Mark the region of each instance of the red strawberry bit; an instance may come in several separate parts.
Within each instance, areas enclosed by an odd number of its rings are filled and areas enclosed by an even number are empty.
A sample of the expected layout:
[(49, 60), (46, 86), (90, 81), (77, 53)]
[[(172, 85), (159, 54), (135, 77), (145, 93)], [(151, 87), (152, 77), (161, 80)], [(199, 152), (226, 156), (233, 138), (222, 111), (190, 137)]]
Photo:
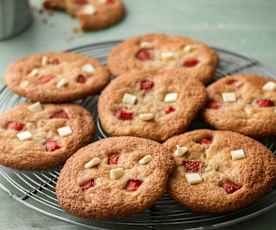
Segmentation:
[(130, 192), (135, 191), (139, 188), (142, 183), (142, 181), (140, 180), (132, 179), (128, 181), (126, 186), (126, 190)]
[(214, 100), (210, 100), (207, 104), (207, 108), (212, 109), (218, 109), (222, 106), (220, 102)]
[(185, 160), (183, 161), (183, 165), (185, 168), (186, 172), (191, 172), (196, 173), (201, 171), (202, 167), (202, 162), (198, 160)]
[(110, 155), (109, 154), (108, 161), (109, 166), (110, 164), (117, 165), (118, 163), (119, 158), (119, 154), (115, 153)]
[(88, 1), (86, 0), (75, 0), (75, 4), (80, 5), (84, 5), (88, 4)]
[(140, 60), (141, 61), (147, 61), (152, 59), (153, 58), (152, 55), (151, 51), (148, 49), (141, 49), (137, 52), (136, 57), (136, 58)]
[(38, 79), (40, 84), (44, 84), (49, 82), (50, 81), (56, 77), (53, 75), (47, 75), (39, 77), (39, 79)]
[(239, 81), (234, 79), (230, 79), (226, 81), (227, 86), (228, 85), (231, 85), (235, 87), (236, 88), (240, 88), (242, 86), (242, 82)]
[(59, 59), (55, 58), (53, 59), (48, 61), (49, 64), (56, 65), (60, 64), (60, 63)]
[(175, 107), (169, 106), (164, 108), (164, 112), (167, 114), (174, 112), (176, 109), (174, 108)]
[(204, 145), (210, 145), (212, 142), (212, 138), (210, 137), (206, 137), (208, 138), (203, 138), (197, 141), (197, 143)]
[(200, 62), (196, 59), (187, 59), (189, 60), (185, 60), (183, 63), (183, 66), (186, 67), (194, 67), (195, 66)]
[(223, 181), (223, 185), (222, 186), (224, 189), (226, 193), (231, 194), (240, 189), (242, 186), (237, 184), (232, 181), (228, 179), (227, 179)]
[(270, 107), (274, 106), (274, 102), (272, 100), (268, 99), (257, 99), (256, 102), (260, 107)]
[(47, 140), (45, 144), (46, 150), (52, 152), (50, 151), (54, 151), (61, 148), (60, 144), (59, 146), (58, 143), (56, 141), (52, 140)]
[(146, 91), (147, 91), (151, 90), (154, 86), (154, 82), (150, 80), (142, 80), (140, 83), (140, 89)]
[(86, 190), (90, 189), (90, 188), (95, 186), (95, 181), (96, 180), (92, 179), (88, 181), (87, 181), (84, 183), (80, 185), (80, 186), (82, 190), (82, 191), (86, 191)]
[(107, 2), (105, 3), (109, 4), (113, 4), (114, 2), (114, 0), (107, 0)]
[(115, 112), (117, 113), (115, 114), (118, 119), (123, 120), (132, 120), (133, 118), (133, 114), (134, 116), (133, 112), (127, 111), (123, 109), (119, 109)]
[(17, 130), (15, 131), (20, 131), (24, 128), (24, 124), (19, 122), (8, 122), (7, 124), (7, 128), (10, 129)]
[(84, 75), (80, 74), (76, 77), (78, 78), (75, 80), (79, 83), (85, 83), (86, 81), (86, 77)]
[(56, 118), (59, 119), (68, 119), (69, 118), (67, 113), (63, 110), (57, 110), (59, 111), (55, 111), (50, 117), (50, 119)]

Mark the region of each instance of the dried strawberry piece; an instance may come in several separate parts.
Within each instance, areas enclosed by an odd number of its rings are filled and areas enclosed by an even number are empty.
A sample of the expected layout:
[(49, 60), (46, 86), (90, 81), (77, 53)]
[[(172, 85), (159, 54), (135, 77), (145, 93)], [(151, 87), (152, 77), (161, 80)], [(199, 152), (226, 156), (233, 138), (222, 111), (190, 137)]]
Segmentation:
[(67, 113), (63, 110), (60, 110), (56, 111), (50, 115), (50, 119), (57, 118), (64, 119), (68, 119), (69, 118)]
[(75, 4), (80, 5), (84, 5), (88, 4), (88, 1), (86, 0), (75, 0)]
[(268, 99), (257, 99), (256, 102), (260, 107), (269, 107), (274, 106), (274, 102), (272, 100)]
[(235, 87), (236, 88), (240, 88), (242, 86), (242, 82), (239, 81), (235, 79), (230, 79), (226, 81), (226, 82), (227, 85), (231, 85)]
[(140, 60), (140, 61), (144, 61), (151, 60), (153, 58), (152, 55), (151, 51), (148, 49), (141, 49), (137, 52), (136, 57), (136, 58)]
[(39, 80), (38, 78), (40, 84), (44, 84), (50, 81), (56, 77), (53, 75), (45, 75), (40, 77), (39, 76)]
[(45, 144), (45, 147), (47, 151), (54, 151), (61, 148), (60, 144), (59, 146), (58, 143), (56, 141), (52, 140), (47, 140)]
[(79, 74), (77, 77), (76, 81), (79, 83), (85, 83), (86, 82), (86, 78), (83, 74)]
[(126, 187), (126, 190), (130, 192), (135, 191), (139, 188), (142, 183), (142, 181), (140, 180), (134, 179), (130, 179), (132, 180), (128, 180)]
[(199, 160), (184, 160), (182, 163), (185, 168), (186, 172), (194, 172), (192, 173), (200, 172), (202, 168), (202, 162)]
[(61, 63), (60, 62), (59, 59), (55, 58), (50, 60), (49, 59), (48, 63), (53, 65), (57, 65)]
[(219, 109), (221, 107), (221, 103), (217, 101), (213, 100), (210, 100), (207, 104), (207, 108), (214, 109)]
[(140, 83), (140, 89), (146, 91), (147, 91), (151, 90), (154, 86), (154, 82), (150, 80), (142, 80)]
[(210, 137), (205, 137), (207, 138), (203, 138), (197, 141), (197, 143), (204, 145), (210, 145), (212, 142), (212, 138)]
[(115, 114), (118, 119), (123, 120), (132, 120), (133, 118), (133, 114), (134, 116), (133, 112), (127, 111), (121, 108), (120, 110), (119, 108), (116, 112), (116, 114)]
[(20, 131), (24, 128), (24, 124), (20, 122), (8, 122), (7, 124), (7, 128), (10, 129), (17, 130), (15, 131)]
[(83, 192), (84, 191), (85, 191), (89, 189), (90, 188), (95, 186), (95, 181), (96, 180), (93, 179), (89, 180), (80, 185), (80, 186)]
[(107, 2), (105, 3), (109, 4), (113, 4), (114, 2), (114, 0), (107, 0)]
[(229, 194), (233, 193), (241, 188), (242, 186), (237, 184), (232, 181), (228, 179), (227, 179), (223, 181), (222, 187), (224, 188), (225, 192)]
[(175, 108), (171, 106), (168, 106), (164, 108), (164, 112), (167, 114), (175, 111), (176, 109)]
[(186, 67), (194, 67), (195, 66), (200, 62), (196, 59), (187, 59), (189, 60), (185, 60), (183, 63), (183, 66)]
[(108, 160), (108, 164), (116, 164), (114, 165), (118, 164), (119, 156), (119, 154), (115, 153), (110, 155), (109, 154)]

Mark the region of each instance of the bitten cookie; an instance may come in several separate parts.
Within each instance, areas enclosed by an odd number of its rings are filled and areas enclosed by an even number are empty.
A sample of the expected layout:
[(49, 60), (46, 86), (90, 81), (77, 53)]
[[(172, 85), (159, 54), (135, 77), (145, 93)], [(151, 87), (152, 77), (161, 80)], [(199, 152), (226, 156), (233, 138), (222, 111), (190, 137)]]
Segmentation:
[(276, 135), (276, 80), (264, 77), (253, 75), (231, 75), (233, 76), (228, 76), (217, 81), (207, 88), (209, 98), (209, 102), (204, 113), (204, 118), (206, 122), (217, 129), (226, 130), (230, 130), (242, 133), (250, 136), (257, 137), (271, 135)]
[(131, 38), (123, 42), (114, 48), (108, 57), (108, 65), (113, 75), (117, 76), (132, 70), (159, 70), (176, 69), (184, 74), (198, 79), (205, 83), (211, 80), (214, 74), (218, 61), (218, 57), (214, 50), (210, 49), (207, 45), (187, 37), (177, 36), (171, 36), (164, 34), (147, 34), (147, 35)]
[(0, 164), (17, 169), (31, 170), (40, 169), (45, 169), (62, 164), (68, 158), (77, 150), (84, 145), (90, 142), (95, 132), (95, 126), (92, 118), (89, 112), (80, 106), (71, 104), (58, 105), (48, 104), (42, 105), (38, 102), (33, 104), (22, 104), (18, 105), (9, 111), (0, 115)]
[(173, 70), (163, 72), (151, 71), (139, 71), (127, 73), (113, 80), (105, 89), (101, 94), (99, 98), (98, 109), (100, 121), (102, 126), (107, 133), (113, 136), (136, 136), (153, 139), (159, 141), (163, 141), (174, 135), (182, 132), (187, 128), (198, 112), (204, 105), (206, 97), (206, 90), (201, 82), (191, 77), (188, 77), (177, 71)]
[(275, 159), (271, 151), (264, 146), (253, 139), (234, 132), (226, 131), (196, 130), (172, 138), (164, 143), (174, 157), (177, 166), (174, 173), (169, 180), (168, 187), (169, 192), (174, 199), (195, 211), (211, 213), (222, 213), (235, 210), (247, 206), (253, 202), (271, 189), (275, 179), (275, 170), (276, 168)]
[(66, 163), (60, 174), (56, 188), (56, 192), (59, 203), (67, 212), (80, 217), (89, 218), (108, 218), (126, 216), (136, 213), (141, 212), (145, 209), (151, 207), (162, 195), (165, 191), (168, 177), (172, 171), (174, 166), (174, 162), (167, 149), (160, 144), (150, 140), (133, 137), (112, 137), (95, 142), (81, 149), (72, 156)]
[(57, 0), (44, 0), (44, 8), (54, 10), (65, 10), (74, 17), (76, 17), (79, 19), (81, 28), (84, 30), (98, 30), (103, 29), (112, 25), (120, 21), (124, 17), (125, 13), (125, 8), (123, 2), (120, 0), (61, 0), (63, 1)]
[(66, 53), (52, 53), (36, 54), (19, 60), (15, 63), (9, 66), (4, 77), (7, 85), (12, 91), (33, 101), (50, 102), (62, 102), (80, 99), (98, 92), (109, 82), (109, 75), (107, 70), (101, 64), (98, 60), (82, 55), (68, 52)]

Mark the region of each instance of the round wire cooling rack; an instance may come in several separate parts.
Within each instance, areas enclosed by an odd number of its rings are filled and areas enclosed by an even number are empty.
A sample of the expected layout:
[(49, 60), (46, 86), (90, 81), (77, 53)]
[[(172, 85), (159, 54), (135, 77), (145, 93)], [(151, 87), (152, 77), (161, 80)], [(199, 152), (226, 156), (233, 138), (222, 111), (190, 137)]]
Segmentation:
[[(96, 230), (111, 229), (156, 229), (160, 230), (165, 229), (187, 229), (200, 230), (222, 228), (243, 221), (261, 214), (276, 206), (276, 188), (255, 203), (247, 207), (234, 212), (221, 215), (201, 214), (192, 212), (174, 201), (166, 194), (153, 206), (142, 213), (134, 215), (130, 217), (103, 221), (95, 220), (88, 220), (77, 218), (66, 213), (59, 207), (55, 193), (55, 187), (57, 179), (59, 175), (59, 168), (48, 171), (41, 171), (27, 172), (14, 170), (4, 167), (0, 167), (0, 187), (16, 200), (29, 207), (49, 216), (74, 224)], [(215, 48), (220, 57), (220, 63), (215, 75), (216, 80), (228, 74), (237, 73), (253, 73), (270, 76), (274, 78), (273, 71), (266, 68), (260, 63), (255, 60), (223, 49)], [(112, 41), (92, 45), (88, 45), (69, 50), (70, 51), (85, 54), (100, 59), (102, 63), (106, 64), (106, 57), (114, 45), (116, 45), (121, 41)], [(4, 86), (0, 84), (0, 111), (3, 112), (26, 99), (15, 95)], [(87, 108), (93, 115), (96, 120), (97, 128), (96, 139), (104, 138), (107, 136), (102, 129), (97, 116), (97, 96), (75, 101)], [(260, 140), (275, 153), (276, 150), (276, 137), (270, 137)], [(191, 129), (202, 128), (206, 127), (203, 122), (196, 121), (192, 124)]]

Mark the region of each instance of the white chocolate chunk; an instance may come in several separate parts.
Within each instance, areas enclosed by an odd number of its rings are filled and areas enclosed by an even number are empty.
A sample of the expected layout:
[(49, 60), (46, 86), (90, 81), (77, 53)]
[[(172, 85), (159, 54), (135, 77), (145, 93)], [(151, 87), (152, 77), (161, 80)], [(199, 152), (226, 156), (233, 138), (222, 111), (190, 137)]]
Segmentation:
[(224, 92), (226, 93), (222, 93), (223, 101), (226, 102), (235, 102), (236, 100), (236, 94), (233, 92)]
[(188, 152), (188, 148), (184, 146), (176, 145), (176, 149), (174, 153), (174, 156), (179, 157), (183, 156), (184, 154)]
[(183, 50), (184, 50), (184, 52), (188, 53), (192, 51), (192, 46), (188, 45), (186, 45)]
[(153, 48), (153, 43), (149, 42), (142, 42), (140, 45), (141, 48), (150, 49), (148, 48)]
[(151, 113), (142, 113), (144, 114), (140, 114), (139, 117), (141, 120), (145, 121), (149, 121), (153, 119), (154, 117), (155, 116)]
[(63, 78), (57, 83), (56, 87), (57, 85), (57, 88), (61, 88), (65, 86), (69, 83), (67, 79)]
[(175, 52), (167, 51), (163, 51), (161, 54), (161, 59), (165, 61), (175, 59), (176, 57), (176, 53)]
[(39, 71), (38, 69), (33, 69), (28, 75), (28, 76), (33, 77), (38, 75)]
[(243, 149), (237, 149), (239, 150), (234, 150), (230, 152), (231, 154), (232, 160), (239, 160), (245, 158), (245, 154)]
[(43, 67), (44, 66), (48, 64), (48, 57), (47, 56), (43, 56), (42, 59), (41, 63)]
[(271, 81), (268, 82), (264, 85), (262, 89), (265, 91), (272, 91), (276, 90), (276, 83)]
[(57, 131), (59, 135), (63, 137), (68, 136), (72, 134), (72, 129), (68, 126), (64, 126), (66, 127), (59, 128)]
[(175, 102), (177, 100), (178, 94), (176, 93), (169, 93), (165, 95), (164, 102), (170, 103), (171, 102)]
[(253, 113), (253, 109), (250, 107), (248, 106), (244, 108), (244, 111), (249, 115), (251, 115)]
[(28, 110), (35, 113), (35, 112), (39, 112), (43, 110), (43, 108), (41, 104), (39, 103), (41, 102), (37, 102), (33, 104), (28, 106), (28, 108), (27, 106)]
[(152, 159), (152, 156), (151, 155), (147, 155), (145, 156), (141, 159), (139, 161), (140, 166), (141, 165), (145, 165), (149, 163)]
[(18, 135), (16, 135), (19, 140), (22, 141), (29, 140), (33, 137), (32, 136), (31, 132), (27, 131), (23, 131), (18, 133), (16, 134)]
[(94, 73), (95, 73), (96, 70), (94, 66), (90, 64), (85, 64), (87, 65), (82, 66), (81, 71), (89, 74)]
[(191, 185), (198, 184), (202, 182), (203, 180), (201, 176), (199, 175), (201, 174), (195, 173), (186, 173), (185, 175), (187, 182)]
[(85, 5), (83, 8), (82, 6), (81, 12), (82, 14), (89, 15), (94, 15), (96, 13), (96, 9), (92, 4), (89, 4)]
[(127, 94), (124, 94), (122, 101), (124, 104), (134, 105), (136, 103), (137, 97), (135, 95), (126, 93)]
[(114, 168), (116, 169), (111, 169), (110, 173), (110, 177), (112, 180), (116, 180), (120, 178), (124, 175), (124, 171), (123, 168)]
[(96, 157), (94, 158), (85, 164), (84, 168), (87, 169), (92, 168), (100, 164), (101, 160), (100, 158)]
[(23, 88), (27, 87), (29, 85), (29, 81), (25, 80), (24, 80), (20, 83), (20, 87)]

